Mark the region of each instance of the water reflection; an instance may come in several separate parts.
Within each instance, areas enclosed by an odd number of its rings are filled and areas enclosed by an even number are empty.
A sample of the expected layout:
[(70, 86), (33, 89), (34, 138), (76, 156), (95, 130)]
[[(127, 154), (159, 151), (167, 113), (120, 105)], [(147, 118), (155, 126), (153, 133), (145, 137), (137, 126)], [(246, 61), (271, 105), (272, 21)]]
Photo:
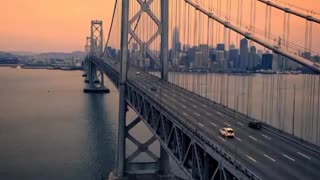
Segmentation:
[(90, 179), (102, 179), (102, 177), (106, 178), (109, 172), (113, 169), (115, 160), (114, 156), (115, 152), (114, 153), (115, 142), (112, 131), (112, 126), (106, 111), (105, 99), (103, 94), (89, 94), (86, 98), (86, 116), (88, 120), (88, 142), (89, 140), (88, 146), (88, 150), (91, 161), (88, 162), (91, 163), (87, 166), (92, 169), (88, 172), (90, 172)]

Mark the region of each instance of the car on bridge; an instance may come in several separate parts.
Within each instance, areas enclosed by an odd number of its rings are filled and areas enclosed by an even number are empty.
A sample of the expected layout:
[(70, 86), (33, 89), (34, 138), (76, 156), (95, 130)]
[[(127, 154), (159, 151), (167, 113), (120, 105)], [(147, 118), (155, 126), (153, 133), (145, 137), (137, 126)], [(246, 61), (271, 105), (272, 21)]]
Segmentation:
[(260, 130), (262, 128), (262, 124), (258, 121), (250, 121), (248, 124), (249, 127), (253, 129)]
[(235, 134), (233, 129), (228, 127), (229, 128), (222, 128), (219, 130), (219, 134), (224, 137), (227, 137), (234, 138)]
[(140, 75), (140, 72), (138, 71), (137, 70), (136, 75)]

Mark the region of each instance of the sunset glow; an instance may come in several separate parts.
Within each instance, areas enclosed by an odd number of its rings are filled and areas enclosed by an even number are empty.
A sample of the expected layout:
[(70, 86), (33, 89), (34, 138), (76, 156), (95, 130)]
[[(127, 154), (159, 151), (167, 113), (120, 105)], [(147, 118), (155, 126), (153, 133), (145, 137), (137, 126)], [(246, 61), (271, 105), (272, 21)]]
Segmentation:
[[(101, 19), (104, 23), (105, 33), (107, 33), (110, 24), (114, 1), (112, 0), (97, 0), (93, 1), (73, 0), (45, 0), (2, 0), (0, 8), (1, 15), (0, 20), (1, 25), (0, 32), (0, 51), (32, 51), (36, 52), (53, 51), (68, 51), (83, 50), (85, 37), (89, 35), (90, 21), (93, 19)], [(285, 0), (291, 3), (304, 7), (306, 9), (311, 9), (320, 12), (320, 1), (316, 0), (308, 0), (304, 1), (298, 0)], [(294, 25), (296, 32), (290, 37), (300, 40), (304, 38), (304, 22)], [(264, 6), (258, 4), (257, 11), (264, 11)], [(312, 45), (318, 48), (320, 39)], [(282, 21), (275, 17), (273, 21), (280, 21), (277, 23), (282, 24)], [(263, 24), (262, 20), (257, 18), (257, 24)], [(316, 25), (314, 31), (320, 31), (319, 25)]]

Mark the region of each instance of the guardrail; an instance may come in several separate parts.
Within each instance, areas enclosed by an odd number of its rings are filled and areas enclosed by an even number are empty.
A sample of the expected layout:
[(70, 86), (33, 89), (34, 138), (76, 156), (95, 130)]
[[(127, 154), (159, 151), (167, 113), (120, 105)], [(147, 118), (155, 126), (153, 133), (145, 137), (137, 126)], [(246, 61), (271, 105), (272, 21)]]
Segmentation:
[[(253, 172), (248, 168), (225, 151), (220, 146), (215, 144), (212, 140), (207, 138), (203, 133), (198, 131), (195, 127), (191, 126), (183, 120), (184, 118), (180, 116), (175, 112), (165, 107), (160, 103), (154, 100), (154, 98), (150, 96), (145, 92), (143, 90), (139, 85), (129, 80), (127, 83), (128, 86), (134, 87), (135, 91), (136, 91), (143, 96), (145, 100), (146, 100), (150, 103), (155, 107), (161, 109), (161, 113), (165, 115), (169, 119), (178, 126), (182, 126), (184, 128), (188, 130), (188, 133), (192, 133), (194, 138), (198, 139), (203, 144), (210, 148), (212, 151), (207, 154), (214, 153), (222, 158), (224, 162), (228, 164), (229, 169), (231, 173), (234, 170), (239, 173), (243, 174), (247, 179), (257, 180), (262, 179)], [(115, 77), (119, 78), (119, 73), (110, 65), (106, 62), (98, 60), (101, 61), (96, 65), (105, 66), (106, 69), (104, 71), (105, 73), (111, 75), (111, 79), (113, 83), (117, 86), (118, 82)], [(174, 85), (177, 87), (181, 88), (181, 87)], [(108, 70), (111, 71), (112, 72), (108, 72)], [(146, 121), (143, 122), (147, 123)], [(177, 159), (174, 160), (178, 161)]]

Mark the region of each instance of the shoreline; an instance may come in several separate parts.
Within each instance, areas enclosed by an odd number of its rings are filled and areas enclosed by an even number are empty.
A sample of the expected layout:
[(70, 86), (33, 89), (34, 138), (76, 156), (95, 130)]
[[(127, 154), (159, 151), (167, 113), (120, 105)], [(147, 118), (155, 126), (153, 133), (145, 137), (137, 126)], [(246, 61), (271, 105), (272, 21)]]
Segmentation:
[(55, 70), (72, 71), (80, 71), (78, 70), (82, 71), (84, 69), (81, 67), (60, 67), (44, 66), (32, 66), (21, 64), (0, 64), (0, 67), (17, 68), (20, 69), (18, 68), (25, 69), (38, 69)]

